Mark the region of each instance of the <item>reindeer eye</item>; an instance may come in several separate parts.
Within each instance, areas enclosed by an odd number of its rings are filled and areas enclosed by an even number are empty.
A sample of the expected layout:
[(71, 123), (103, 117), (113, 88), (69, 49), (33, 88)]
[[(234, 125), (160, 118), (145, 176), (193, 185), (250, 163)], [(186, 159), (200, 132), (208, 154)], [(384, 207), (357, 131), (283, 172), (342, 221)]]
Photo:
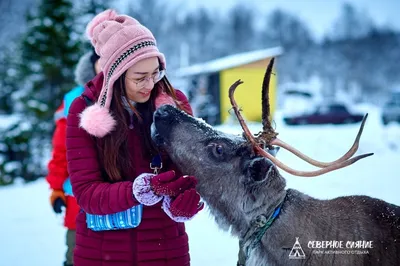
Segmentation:
[(215, 143), (212, 143), (208, 145), (209, 148), (212, 153), (215, 157), (220, 157), (224, 154), (224, 150), (223, 146)]
[(223, 153), (223, 149), (221, 145), (216, 145), (215, 147), (215, 151), (218, 155), (222, 155)]

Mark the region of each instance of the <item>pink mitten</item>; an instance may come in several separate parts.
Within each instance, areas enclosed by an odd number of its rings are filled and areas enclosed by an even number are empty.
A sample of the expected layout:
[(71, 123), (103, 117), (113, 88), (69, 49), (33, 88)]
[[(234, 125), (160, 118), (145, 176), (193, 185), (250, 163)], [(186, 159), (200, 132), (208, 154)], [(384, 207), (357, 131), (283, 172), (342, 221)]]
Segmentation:
[(166, 196), (175, 197), (184, 191), (191, 188), (195, 188), (197, 184), (197, 180), (192, 176), (186, 176), (176, 177), (175, 172), (171, 170), (167, 172), (156, 175), (150, 180), (151, 187), (154, 193), (158, 195)]
[(193, 187), (192, 189), (186, 190), (175, 198), (165, 197), (163, 203), (163, 208), (166, 214), (173, 220), (177, 222), (184, 222), (189, 220), (192, 218), (200, 211), (204, 208), (204, 203), (200, 201), (200, 195)]
[(197, 184), (197, 180), (192, 176), (186, 176), (176, 177), (175, 173), (173, 170), (163, 173), (157, 175), (149, 173), (144, 173), (138, 176), (133, 183), (133, 187), (132, 187), (134, 196), (139, 202), (147, 206), (150, 206), (155, 204), (162, 200), (164, 196), (175, 197), (184, 191), (188, 189), (194, 188)]

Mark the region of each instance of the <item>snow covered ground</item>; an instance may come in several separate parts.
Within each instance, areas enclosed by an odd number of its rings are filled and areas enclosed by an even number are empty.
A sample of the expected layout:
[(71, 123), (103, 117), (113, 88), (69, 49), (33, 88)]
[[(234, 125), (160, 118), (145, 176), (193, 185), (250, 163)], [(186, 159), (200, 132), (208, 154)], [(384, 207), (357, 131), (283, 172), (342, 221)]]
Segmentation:
[[(65, 230), (62, 226), (62, 218), (53, 213), (48, 203), (49, 188), (43, 179), (27, 185), (17, 183), (10, 187), (0, 188), (0, 266), (26, 266), (30, 265), (51, 266), (62, 265), (65, 250), (64, 239)], [(379, 198), (395, 204), (400, 205), (400, 176), (396, 166), (400, 161), (400, 125), (381, 126), (379, 115), (379, 110), (368, 106), (358, 108), (370, 114), (361, 140), (358, 154), (373, 152), (373, 156), (362, 160), (351, 166), (319, 177), (311, 178), (295, 177), (282, 172), (287, 179), (288, 187), (295, 188), (312, 196), (323, 199), (333, 198), (342, 195), (363, 194)], [(278, 113), (276, 119), (276, 128), (281, 139), (291, 144), (311, 157), (324, 161), (331, 161), (343, 155), (351, 145), (356, 135), (359, 125), (328, 126), (311, 126), (289, 127), (282, 123)], [(235, 265), (237, 256), (238, 245), (236, 240), (218, 229), (207, 211), (203, 211), (199, 216), (186, 224), (190, 239), (192, 266), (226, 266)], [(293, 168), (304, 170), (314, 169), (281, 149), (278, 155), (279, 159)], [(236, 134), (241, 133), (241, 129), (236, 125), (223, 125), (218, 129)], [(255, 133), (261, 129), (261, 124), (251, 124), (251, 130)]]

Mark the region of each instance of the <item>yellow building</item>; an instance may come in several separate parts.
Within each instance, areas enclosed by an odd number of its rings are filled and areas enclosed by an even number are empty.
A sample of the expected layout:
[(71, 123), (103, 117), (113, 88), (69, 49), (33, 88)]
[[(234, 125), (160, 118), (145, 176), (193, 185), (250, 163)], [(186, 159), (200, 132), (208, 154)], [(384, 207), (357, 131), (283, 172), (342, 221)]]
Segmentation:
[[(238, 87), (235, 94), (235, 98), (238, 104), (243, 109), (242, 113), (247, 121), (261, 121), (261, 91), (263, 79), (266, 69), (271, 58), (276, 57), (282, 54), (282, 47), (272, 48), (248, 52), (229, 56), (203, 63), (179, 69), (175, 72), (175, 76), (179, 78), (183, 78), (191, 80), (200, 79), (206, 80), (208, 93), (212, 96), (214, 102), (217, 106), (218, 112), (216, 120), (212, 124), (219, 124), (225, 122), (229, 116), (229, 111), (231, 108), (228, 92), (229, 88), (236, 80), (241, 79), (244, 83)], [(271, 77), (270, 89), (271, 116), (274, 112), (276, 107), (276, 69)]]

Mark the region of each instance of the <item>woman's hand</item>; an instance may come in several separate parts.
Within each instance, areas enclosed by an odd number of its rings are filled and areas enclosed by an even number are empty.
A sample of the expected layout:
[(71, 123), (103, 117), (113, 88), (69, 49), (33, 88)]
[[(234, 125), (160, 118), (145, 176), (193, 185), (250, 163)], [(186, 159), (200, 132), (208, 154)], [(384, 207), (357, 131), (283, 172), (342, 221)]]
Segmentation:
[(150, 180), (151, 188), (155, 194), (161, 196), (165, 196), (176, 197), (188, 189), (195, 188), (197, 184), (197, 180), (192, 176), (184, 176), (176, 177), (175, 173), (173, 170), (153, 176)]
[(133, 194), (136, 199), (142, 204), (149, 206), (156, 204), (160, 201), (166, 196), (175, 198), (186, 190), (194, 188), (197, 184), (197, 180), (192, 176), (186, 176), (176, 177), (175, 172), (171, 170), (167, 172), (156, 175), (148, 173), (144, 173), (138, 176), (133, 183)]
[(163, 208), (166, 214), (173, 220), (177, 222), (184, 222), (189, 220), (195, 216), (199, 212), (204, 208), (204, 204), (201, 200), (200, 194), (193, 188), (186, 190), (175, 198), (165, 197), (163, 203)]

